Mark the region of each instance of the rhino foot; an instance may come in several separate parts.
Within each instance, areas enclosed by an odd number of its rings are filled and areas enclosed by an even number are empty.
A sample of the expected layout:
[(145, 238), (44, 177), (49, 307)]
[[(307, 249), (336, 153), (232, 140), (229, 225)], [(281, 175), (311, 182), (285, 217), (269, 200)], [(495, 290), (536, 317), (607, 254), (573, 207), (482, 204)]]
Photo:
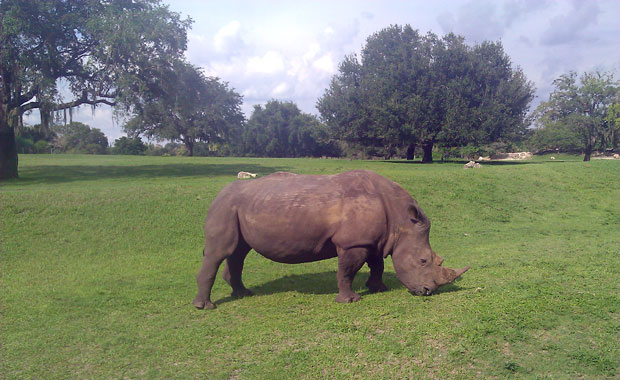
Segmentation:
[(241, 288), (243, 289), (236, 289), (232, 291), (231, 296), (233, 298), (242, 298), (248, 296), (253, 296), (254, 294), (252, 291), (246, 288)]
[(388, 287), (382, 282), (375, 283), (369, 281), (365, 283), (367, 287), (371, 293), (383, 292), (388, 290)]
[(350, 303), (359, 301), (361, 299), (361, 295), (360, 295), (356, 293), (352, 293), (348, 294), (338, 294), (338, 295), (335, 299), (336, 302), (343, 303)]
[(209, 301), (204, 301), (195, 299), (193, 302), (193, 305), (198, 309), (206, 309), (208, 310), (217, 308), (215, 307), (217, 306), (213, 303)]

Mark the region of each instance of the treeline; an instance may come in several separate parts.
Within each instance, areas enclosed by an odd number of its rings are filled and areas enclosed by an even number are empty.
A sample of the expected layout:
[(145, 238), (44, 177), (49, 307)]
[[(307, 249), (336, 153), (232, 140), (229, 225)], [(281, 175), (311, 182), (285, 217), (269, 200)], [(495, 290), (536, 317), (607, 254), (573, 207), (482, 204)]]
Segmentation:
[(226, 138), (216, 138), (205, 141), (197, 139), (188, 145), (187, 138), (174, 135), (170, 130), (155, 128), (147, 135), (151, 138), (171, 141), (166, 143), (148, 143), (142, 140), (139, 133), (135, 133), (135, 118), (123, 127), (130, 135), (116, 139), (110, 146), (107, 137), (98, 129), (79, 122), (70, 122), (66, 124), (54, 124), (48, 131), (40, 125), (22, 127), (17, 129), (17, 148), (19, 153), (59, 153), (146, 155), (167, 156), (242, 156), (265, 157), (319, 157), (324, 156), (337, 157), (343, 154), (340, 143), (330, 138), (328, 128), (315, 116), (302, 112), (294, 103), (273, 100), (262, 106), (257, 104), (248, 120), (233, 126), (235, 133), (228, 131)]
[[(135, 127), (135, 119), (123, 126), (132, 137), (124, 136), (109, 144), (107, 138), (99, 129), (90, 127), (80, 122), (57, 123), (47, 130), (40, 124), (29, 127), (20, 127), (17, 131), (17, 148), (19, 153), (60, 153), (185, 156), (320, 157), (338, 157), (345, 156), (361, 158), (381, 157), (386, 158), (424, 157), (423, 146), (403, 142), (394, 144), (385, 149), (380, 145), (356, 143), (354, 139), (341, 139), (343, 133), (323, 122), (316, 116), (302, 112), (294, 103), (272, 100), (264, 105), (256, 105), (249, 119), (237, 118), (236, 124), (221, 129), (227, 131), (226, 138), (213, 139), (209, 142), (197, 140), (191, 142), (191, 152), (180, 136), (157, 127), (147, 134), (150, 138), (169, 139), (168, 143), (146, 143), (139, 135), (145, 131)], [(580, 77), (572, 72), (559, 77), (554, 83), (556, 88), (547, 101), (541, 103), (528, 120), (535, 123), (535, 127), (524, 130), (520, 135), (481, 144), (468, 143), (460, 146), (441, 144), (435, 148), (435, 153), (443, 158), (488, 156), (501, 152), (528, 150), (541, 153), (556, 152), (583, 153), (586, 161), (594, 151), (617, 150), (620, 142), (620, 106), (618, 101), (619, 87), (611, 73), (585, 73)]]
[[(192, 20), (183, 18), (158, 0), (68, 2), (64, 0), (43, 0), (35, 2), (4, 0), (0, 6), (0, 179), (18, 177), (18, 152), (145, 153), (287, 157), (324, 156), (346, 156), (395, 158), (421, 156), (423, 162), (432, 162), (434, 153), (476, 155), (495, 149), (580, 150), (587, 161), (594, 150), (617, 148), (620, 122), (619, 86), (610, 73), (568, 73), (555, 80), (553, 93), (531, 114), (529, 108), (534, 95), (534, 86), (504, 51), (501, 42), (486, 41), (468, 46), (462, 36), (423, 34), (409, 26), (391, 25), (368, 37), (359, 55), (346, 55), (324, 93), (317, 100), (318, 116), (302, 113), (294, 103), (276, 100), (257, 106), (247, 120), (241, 111), (242, 96), (220, 78), (210, 77), (186, 60), (187, 32)], [(71, 121), (72, 110), (85, 104), (94, 107), (109, 105), (125, 120), (126, 139), (117, 139), (110, 148), (101, 131)], [(38, 110), (42, 120), (38, 127), (23, 127), (23, 114)], [(163, 146), (143, 144), (142, 139), (169, 143)]]

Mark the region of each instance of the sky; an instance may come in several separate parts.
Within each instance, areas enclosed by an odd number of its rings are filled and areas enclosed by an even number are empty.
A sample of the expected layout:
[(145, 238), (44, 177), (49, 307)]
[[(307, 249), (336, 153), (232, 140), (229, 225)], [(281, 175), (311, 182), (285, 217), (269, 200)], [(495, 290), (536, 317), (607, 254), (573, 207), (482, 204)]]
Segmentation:
[[(368, 36), (392, 24), (409, 25), (423, 33), (431, 31), (439, 36), (451, 32), (464, 36), (468, 44), (501, 40), (505, 51), (511, 58), (514, 67), (519, 66), (537, 88), (532, 108), (549, 96), (554, 78), (570, 71), (581, 73), (594, 70), (611, 71), (620, 79), (620, 1), (570, 0), (549, 1), (545, 0), (399, 0), (364, 1), (345, 0), (281, 1), (253, 0), (237, 1), (164, 0), (171, 10), (195, 21), (188, 33), (188, 48), (186, 56), (190, 63), (202, 68), (207, 75), (219, 77), (244, 97), (243, 111), (248, 119), (255, 104), (263, 104), (272, 99), (295, 102), (303, 112), (318, 114), (315, 106), (317, 99), (323, 95), (344, 56), (360, 52)], [(73, 119), (103, 130), (111, 142), (122, 135), (121, 122), (113, 120), (111, 108), (101, 106), (93, 113), (90, 107), (83, 107), (75, 114)]]

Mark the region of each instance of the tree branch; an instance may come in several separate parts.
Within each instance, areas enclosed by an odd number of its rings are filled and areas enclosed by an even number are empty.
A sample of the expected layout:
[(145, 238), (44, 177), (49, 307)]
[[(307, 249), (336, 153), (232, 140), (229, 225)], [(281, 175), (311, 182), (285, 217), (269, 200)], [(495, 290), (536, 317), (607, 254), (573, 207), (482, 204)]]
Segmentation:
[(34, 86), (32, 89), (24, 94), (21, 94), (12, 101), (9, 105), (10, 108), (15, 108), (20, 107), (20, 109), (22, 105), (35, 97), (39, 91), (39, 86)]
[(111, 106), (115, 106), (116, 102), (109, 100), (105, 98), (114, 98), (114, 96), (109, 96), (97, 95), (104, 97), (100, 99), (96, 99), (92, 100), (88, 99), (88, 94), (86, 90), (83, 90), (81, 97), (71, 102), (68, 102), (55, 105), (50, 109), (53, 111), (57, 111), (70, 108), (76, 107), (83, 104), (88, 104), (92, 105), (101, 104), (105, 104)]
[[(117, 103), (108, 99), (114, 99), (115, 95), (97, 95), (103, 97), (101, 98), (92, 100), (88, 98), (88, 94), (85, 89), (79, 99), (69, 102), (52, 105), (49, 109), (51, 111), (58, 111), (75, 107), (77, 107), (83, 104), (97, 105), (98, 104), (105, 104), (111, 106), (115, 106)], [(38, 101), (24, 104), (19, 107), (21, 113), (34, 109), (41, 108), (43, 104)]]

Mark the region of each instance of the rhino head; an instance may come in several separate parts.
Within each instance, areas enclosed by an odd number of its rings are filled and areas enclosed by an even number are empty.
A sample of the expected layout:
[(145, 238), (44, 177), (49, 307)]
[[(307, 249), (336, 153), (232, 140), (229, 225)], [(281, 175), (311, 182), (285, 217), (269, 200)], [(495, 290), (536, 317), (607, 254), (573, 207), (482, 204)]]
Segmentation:
[(450, 283), (471, 268), (469, 266), (459, 269), (453, 269), (442, 267), (444, 259), (436, 254), (431, 248), (429, 241), (430, 221), (416, 204), (409, 207), (409, 219), (401, 230), (400, 235), (392, 254), (392, 259), (397, 277), (413, 295), (430, 295), (443, 285)]

